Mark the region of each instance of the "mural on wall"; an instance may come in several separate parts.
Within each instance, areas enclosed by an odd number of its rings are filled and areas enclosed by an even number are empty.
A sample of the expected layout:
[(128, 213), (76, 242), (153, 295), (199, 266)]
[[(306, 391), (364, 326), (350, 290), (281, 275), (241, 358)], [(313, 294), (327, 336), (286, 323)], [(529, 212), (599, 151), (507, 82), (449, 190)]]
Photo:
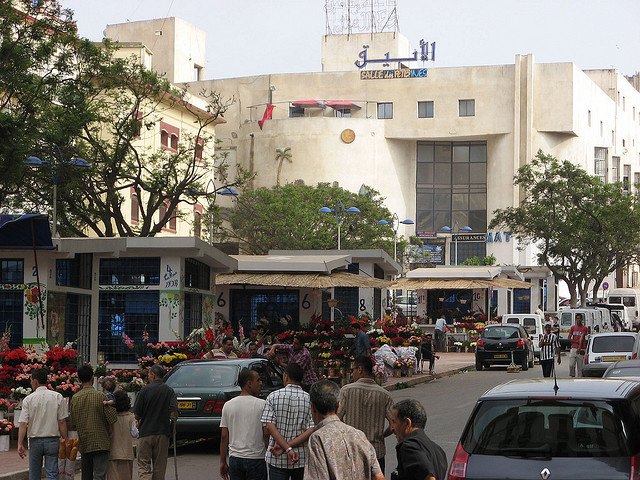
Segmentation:
[(146, 285), (101, 285), (99, 288), (101, 291), (106, 290), (151, 290), (150, 286)]
[(178, 291), (165, 291), (160, 291), (159, 306), (168, 310), (169, 314), (169, 328), (173, 329), (172, 323), (174, 319), (179, 319), (181, 311), (184, 307), (184, 296)]
[(60, 293), (52, 292), (48, 300), (47, 317), (47, 322), (46, 339), (48, 344), (52, 346), (63, 346), (65, 342), (64, 332), (65, 334), (66, 312), (66, 294)]
[(215, 307), (214, 309), (215, 301), (215, 295), (202, 295), (202, 326), (205, 328), (214, 328), (214, 319)]

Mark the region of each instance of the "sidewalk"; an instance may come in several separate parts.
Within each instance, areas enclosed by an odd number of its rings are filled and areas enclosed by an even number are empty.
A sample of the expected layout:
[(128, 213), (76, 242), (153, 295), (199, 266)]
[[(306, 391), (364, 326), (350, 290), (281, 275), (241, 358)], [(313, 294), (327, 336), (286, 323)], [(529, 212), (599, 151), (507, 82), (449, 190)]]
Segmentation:
[[(435, 379), (455, 374), (464, 369), (474, 369), (474, 361), (475, 357), (473, 353), (439, 353), (440, 359), (435, 362), (435, 375), (419, 374), (408, 377), (404, 377), (398, 378), (390, 377), (383, 387), (389, 390), (394, 389), (395, 385), (401, 382), (405, 382), (409, 385), (414, 385), (431, 381)], [(17, 452), (17, 441), (13, 436), (10, 445), (10, 450), (7, 452), (0, 452), (0, 480), (28, 480), (28, 456), (24, 459), (20, 458)]]

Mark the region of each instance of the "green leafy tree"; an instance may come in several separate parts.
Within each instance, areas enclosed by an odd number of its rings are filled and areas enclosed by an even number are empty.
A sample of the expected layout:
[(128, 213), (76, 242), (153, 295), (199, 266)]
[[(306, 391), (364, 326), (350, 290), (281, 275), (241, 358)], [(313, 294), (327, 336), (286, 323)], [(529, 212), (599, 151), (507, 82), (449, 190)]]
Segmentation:
[[(199, 195), (213, 196), (213, 192), (205, 190), (213, 170), (219, 188), (243, 185), (252, 176), (240, 168), (230, 176), (226, 157), (214, 157), (213, 127), (229, 105), (217, 92), (201, 92), (200, 96), (208, 101), (205, 108), (198, 108), (188, 101), (185, 91), (174, 89), (162, 76), (146, 69), (137, 58), (117, 58), (116, 47), (107, 41), (100, 47), (86, 40), (77, 39), (68, 47), (70, 63), (74, 66), (72, 77), (58, 89), (57, 101), (49, 106), (44, 114), (57, 129), (34, 153), (46, 159), (52, 143), (59, 146), (65, 161), (78, 156), (89, 161), (91, 167), (83, 173), (67, 167), (59, 169), (58, 194), (58, 220), (62, 236), (82, 236), (88, 233), (99, 236), (155, 236), (174, 217), (179, 217), (183, 207), (196, 202)], [(144, 135), (159, 135), (159, 123), (168, 109), (177, 109), (193, 121), (193, 132), (181, 130), (179, 143), (168, 148), (147, 147), (138, 139)], [(41, 170), (24, 177), (18, 202), (33, 209), (51, 202), (52, 179), (48, 171)], [(134, 220), (123, 210), (124, 202), (134, 193), (139, 206), (138, 220)]]
[(579, 167), (567, 161), (561, 161), (540, 151), (533, 160), (519, 169), (513, 183), (520, 188), (522, 199), (519, 206), (496, 210), (488, 228), (504, 227), (522, 242), (522, 247), (532, 243), (537, 247), (539, 264), (548, 266), (557, 279), (565, 280), (571, 295), (571, 305), (575, 306), (579, 295), (584, 306), (591, 287), (593, 297), (597, 299), (597, 291), (601, 283), (608, 274), (636, 260), (639, 252), (638, 241), (640, 233), (640, 202), (637, 195), (624, 192), (620, 184), (605, 184)]
[[(243, 252), (254, 254), (265, 254), (271, 249), (297, 249), (332, 250), (337, 248), (337, 223), (334, 214), (319, 213), (319, 208), (326, 207), (335, 209), (338, 201), (342, 201), (344, 208), (357, 207), (361, 213), (346, 213), (342, 214), (341, 233), (341, 249), (382, 248), (392, 255), (393, 249), (393, 231), (390, 225), (385, 226), (377, 225), (378, 221), (384, 219), (391, 220), (391, 213), (383, 204), (383, 200), (375, 190), (367, 189), (367, 193), (357, 194), (321, 183), (316, 186), (296, 185), (291, 184), (247, 191), (237, 199), (237, 205), (229, 214), (230, 227), (219, 233), (223, 239), (238, 241)], [(404, 244), (399, 242), (399, 252)]]
[(19, 191), (24, 173), (23, 161), (41, 144), (53, 138), (60, 127), (50, 122), (49, 110), (58, 97), (60, 90), (69, 80), (73, 68), (68, 47), (76, 39), (76, 28), (69, 11), (60, 9), (58, 2), (38, 2), (35, 6), (33, 0), (0, 0), (0, 136), (3, 140), (0, 144), (0, 202), (3, 211), (15, 211), (16, 205), (13, 200), (20, 199)]

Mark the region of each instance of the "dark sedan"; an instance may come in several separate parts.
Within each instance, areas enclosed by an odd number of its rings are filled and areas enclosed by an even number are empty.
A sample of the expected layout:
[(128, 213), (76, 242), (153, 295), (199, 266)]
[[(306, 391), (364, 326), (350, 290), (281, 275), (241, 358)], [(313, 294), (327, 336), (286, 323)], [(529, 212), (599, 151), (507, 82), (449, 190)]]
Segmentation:
[(222, 359), (220, 360), (191, 360), (180, 363), (170, 372), (166, 379), (166, 384), (173, 388), (178, 399), (179, 416), (177, 424), (177, 435), (179, 439), (194, 439), (220, 436), (220, 423), (223, 405), (229, 400), (238, 395), (241, 391), (237, 381), (239, 372), (245, 367), (257, 371), (262, 380), (262, 389), (260, 397), (264, 398), (273, 391), (283, 387), (282, 369), (266, 359)]
[(640, 474), (640, 410), (640, 383), (615, 379), (581, 379), (574, 379), (543, 379), (515, 380), (493, 388), (480, 397), (464, 429), (450, 466), (448, 480), (474, 479), (479, 480), (523, 480), (528, 479), (559, 480), (579, 478), (593, 480), (626, 480), (638, 478)]
[(529, 335), (522, 325), (516, 324), (497, 324), (486, 326), (477, 342), (475, 356), (476, 370), (481, 370), (495, 364), (500, 365), (507, 365), (514, 363), (521, 366), (523, 371), (534, 365), (534, 347)]
[(602, 378), (622, 378), (632, 380), (640, 381), (640, 360), (622, 360), (624, 361), (619, 361), (609, 366), (605, 372)]

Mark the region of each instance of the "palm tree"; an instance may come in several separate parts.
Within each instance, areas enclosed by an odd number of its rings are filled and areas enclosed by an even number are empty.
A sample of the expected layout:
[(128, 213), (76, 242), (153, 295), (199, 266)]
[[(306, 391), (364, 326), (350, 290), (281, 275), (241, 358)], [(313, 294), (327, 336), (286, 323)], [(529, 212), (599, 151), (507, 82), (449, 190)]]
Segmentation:
[(280, 148), (276, 149), (276, 155), (275, 160), (279, 163), (277, 173), (277, 177), (276, 184), (280, 186), (280, 177), (282, 166), (285, 159), (290, 163), (292, 163), (292, 156), (290, 147), (286, 147), (281, 149)]

